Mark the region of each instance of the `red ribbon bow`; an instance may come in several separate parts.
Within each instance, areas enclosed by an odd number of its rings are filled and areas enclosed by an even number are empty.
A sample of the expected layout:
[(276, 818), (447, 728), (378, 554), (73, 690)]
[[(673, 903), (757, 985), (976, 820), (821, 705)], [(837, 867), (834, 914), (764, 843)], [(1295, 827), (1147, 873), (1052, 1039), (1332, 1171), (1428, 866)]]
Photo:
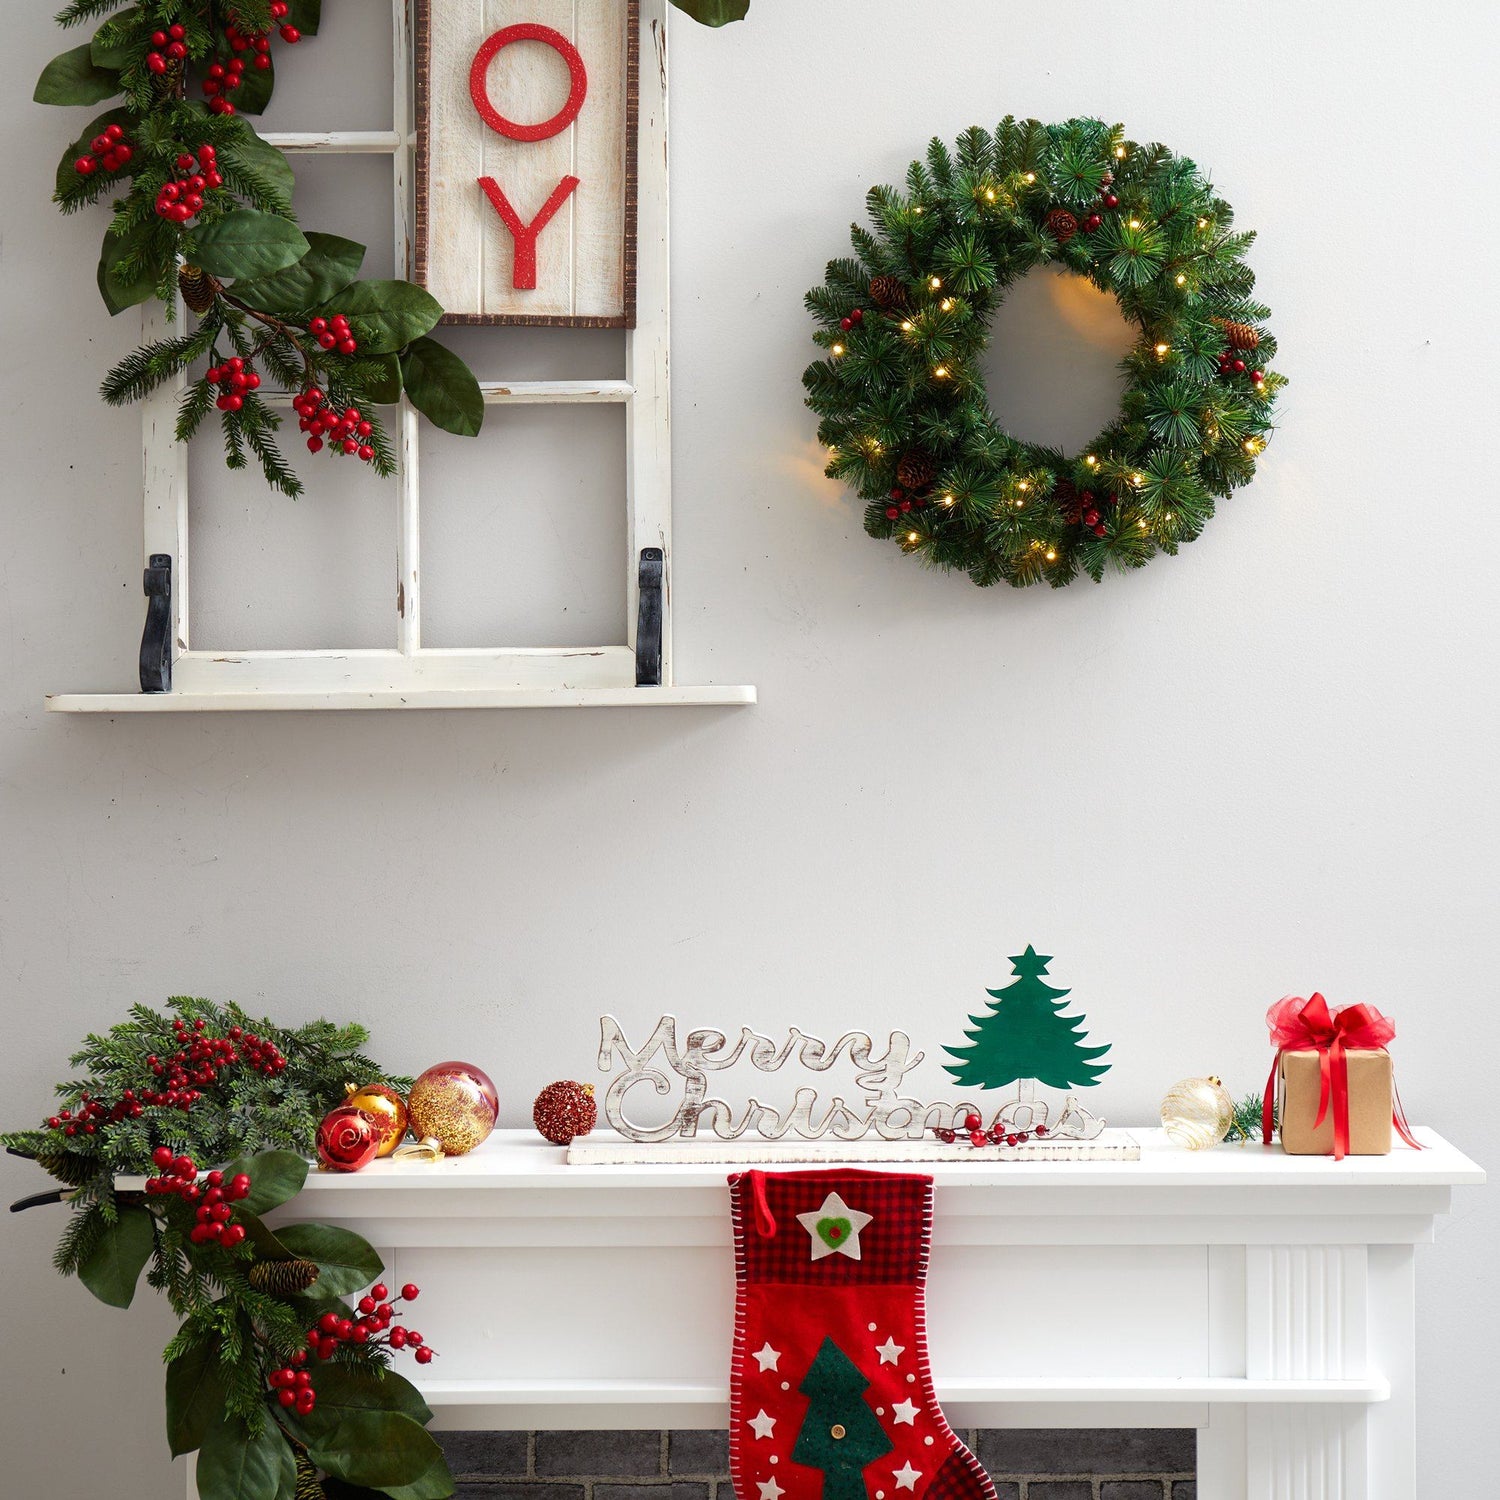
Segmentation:
[[(1322, 1125), (1332, 1105), (1334, 1136), (1334, 1159), (1340, 1160), (1349, 1153), (1350, 1137), (1346, 1051), (1383, 1049), (1395, 1036), (1395, 1024), (1372, 1006), (1358, 1003), (1333, 1012), (1320, 992), (1307, 999), (1289, 996), (1272, 1005), (1266, 1016), (1273, 1045), (1277, 1048), (1263, 1101), (1263, 1143), (1270, 1145), (1273, 1126), (1276, 1082), (1283, 1052), (1317, 1050), (1320, 1058), (1320, 1102), (1314, 1128)], [(1422, 1149), (1412, 1136), (1398, 1095), (1394, 1094), (1392, 1124), (1402, 1139), (1414, 1149)]]

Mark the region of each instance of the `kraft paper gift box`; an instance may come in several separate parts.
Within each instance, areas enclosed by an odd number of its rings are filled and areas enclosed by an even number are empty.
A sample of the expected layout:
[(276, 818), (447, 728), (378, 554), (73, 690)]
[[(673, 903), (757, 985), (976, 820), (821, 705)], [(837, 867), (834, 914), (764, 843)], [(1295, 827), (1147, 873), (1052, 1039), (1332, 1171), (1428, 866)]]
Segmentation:
[[(1385, 1155), (1392, 1150), (1394, 1088), (1393, 1065), (1389, 1051), (1380, 1049), (1346, 1051), (1349, 1121), (1349, 1153), (1353, 1155)], [(1321, 1060), (1318, 1050), (1283, 1051), (1280, 1060), (1280, 1138), (1283, 1149), (1290, 1154), (1332, 1155), (1334, 1147), (1334, 1109), (1331, 1097), (1322, 1124), (1316, 1126), (1321, 1088)]]

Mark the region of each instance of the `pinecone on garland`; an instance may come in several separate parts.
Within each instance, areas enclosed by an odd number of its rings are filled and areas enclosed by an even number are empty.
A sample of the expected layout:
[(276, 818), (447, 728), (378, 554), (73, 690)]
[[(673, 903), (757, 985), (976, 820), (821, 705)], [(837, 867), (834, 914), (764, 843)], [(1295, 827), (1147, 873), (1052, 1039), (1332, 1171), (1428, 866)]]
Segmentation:
[(296, 1258), (282, 1261), (260, 1261), (251, 1266), (248, 1275), (249, 1282), (259, 1291), (282, 1297), (298, 1294), (310, 1288), (318, 1279), (319, 1267), (312, 1261)]
[(1078, 233), (1079, 225), (1076, 216), (1068, 210), (1061, 208), (1054, 208), (1047, 214), (1047, 224), (1048, 228), (1060, 244), (1066, 244)]
[(296, 1477), (294, 1500), (326, 1500), (326, 1492), (321, 1483), (318, 1470), (308, 1458), (305, 1452), (299, 1449), (296, 1453)]
[(936, 475), (936, 464), (931, 455), (922, 449), (913, 449), (902, 455), (897, 466), (897, 480), (902, 488), (911, 491), (921, 491), (931, 485)]
[(869, 287), (869, 299), (883, 311), (905, 311), (909, 304), (908, 293), (905, 285), (899, 277), (887, 274), (873, 278)]
[(1240, 351), (1253, 351), (1258, 348), (1260, 341), (1260, 334), (1251, 324), (1228, 320), (1216, 320), (1220, 325), (1230, 348)]
[(99, 1160), (67, 1152), (57, 1152), (35, 1157), (36, 1163), (57, 1180), (71, 1187), (78, 1187), (89, 1181), (100, 1172)]
[(184, 265), (179, 269), (178, 278), (179, 288), (185, 305), (196, 314), (201, 315), (209, 310), (222, 289), (222, 285), (216, 278), (195, 266)]

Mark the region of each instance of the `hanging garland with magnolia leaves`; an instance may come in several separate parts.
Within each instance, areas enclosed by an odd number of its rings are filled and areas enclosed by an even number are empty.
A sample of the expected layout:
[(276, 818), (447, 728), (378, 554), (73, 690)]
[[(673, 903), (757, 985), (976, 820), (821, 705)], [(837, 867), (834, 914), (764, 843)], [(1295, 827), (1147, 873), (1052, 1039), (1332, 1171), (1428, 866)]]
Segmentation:
[[(939, 139), (909, 168), (905, 190), (876, 186), (867, 197), (873, 231), (853, 226), (854, 257), (831, 261), (824, 284), (806, 296), (826, 357), (807, 367), (803, 384), (830, 454), (826, 473), (852, 485), (865, 501), (865, 530), (936, 567), (965, 571), (976, 585), (1066, 585), (1082, 573), (1099, 582), (1107, 568), (1133, 569), (1198, 537), (1220, 499), (1251, 479), (1273, 427), (1273, 400), (1286, 378), (1269, 367), (1276, 350), (1245, 256), (1255, 235), (1233, 230), (1233, 212), (1191, 160), (1125, 139), (1120, 127), (1087, 118), (1056, 125), (1006, 118), (993, 134), (973, 127), (951, 152)], [(1074, 455), (1005, 432), (990, 410), (980, 363), (994, 313), (1017, 278), (1045, 265), (1059, 265), (1112, 294), (1141, 337), (1123, 364), (1126, 385), (1118, 418)]]
[(93, 105), (115, 100), (65, 151), (57, 169), (55, 199), (67, 214), (105, 200), (112, 205), (98, 269), (99, 291), (111, 315), (158, 298), (173, 318), (179, 293), (197, 324), (135, 350), (105, 376), (101, 395), (113, 406), (135, 401), (195, 368), (179, 406), (176, 437), (186, 443), (217, 412), (230, 469), (257, 461), (269, 484), (294, 498), (304, 489), (277, 441), (283, 419), (267, 398), (275, 387), (290, 393), (308, 450), (366, 463), (385, 477), (395, 472), (396, 457), (378, 409), (406, 395), (421, 413), (446, 431), (472, 437), (483, 423), (484, 405), (478, 383), (463, 361), (430, 335), (444, 311), (428, 292), (404, 280), (359, 279), (365, 247), (337, 235), (303, 231), (292, 212), (293, 173), (284, 155), (260, 137), (249, 122), (272, 99), (277, 52), (317, 34), (322, 0), (143, 0), (119, 10), (117, 0), (71, 0), (57, 20), (68, 27), (106, 17), (88, 41), (54, 59), (41, 74), (34, 98), (48, 105)]

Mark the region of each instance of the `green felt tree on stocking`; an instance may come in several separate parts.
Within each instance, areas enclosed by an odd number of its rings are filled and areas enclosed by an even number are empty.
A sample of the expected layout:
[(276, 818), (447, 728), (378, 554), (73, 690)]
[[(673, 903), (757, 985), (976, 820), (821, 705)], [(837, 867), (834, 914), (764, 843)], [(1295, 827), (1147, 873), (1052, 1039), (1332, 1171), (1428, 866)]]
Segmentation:
[(866, 1500), (865, 1467), (890, 1451), (894, 1445), (863, 1396), (870, 1382), (832, 1338), (825, 1338), (799, 1389), (811, 1402), (791, 1454), (793, 1461), (824, 1472), (822, 1500)]
[(1062, 1015), (1069, 990), (1053, 988), (1044, 979), (1051, 957), (1037, 954), (1029, 944), (1024, 953), (1011, 958), (1016, 980), (1006, 988), (986, 991), (996, 1002), (982, 1014), (970, 1018), (969, 1046), (943, 1049), (957, 1061), (943, 1066), (961, 1085), (991, 1090), (1032, 1079), (1054, 1089), (1094, 1086), (1110, 1066), (1092, 1061), (1110, 1050), (1109, 1045), (1085, 1046), (1084, 1017)]

